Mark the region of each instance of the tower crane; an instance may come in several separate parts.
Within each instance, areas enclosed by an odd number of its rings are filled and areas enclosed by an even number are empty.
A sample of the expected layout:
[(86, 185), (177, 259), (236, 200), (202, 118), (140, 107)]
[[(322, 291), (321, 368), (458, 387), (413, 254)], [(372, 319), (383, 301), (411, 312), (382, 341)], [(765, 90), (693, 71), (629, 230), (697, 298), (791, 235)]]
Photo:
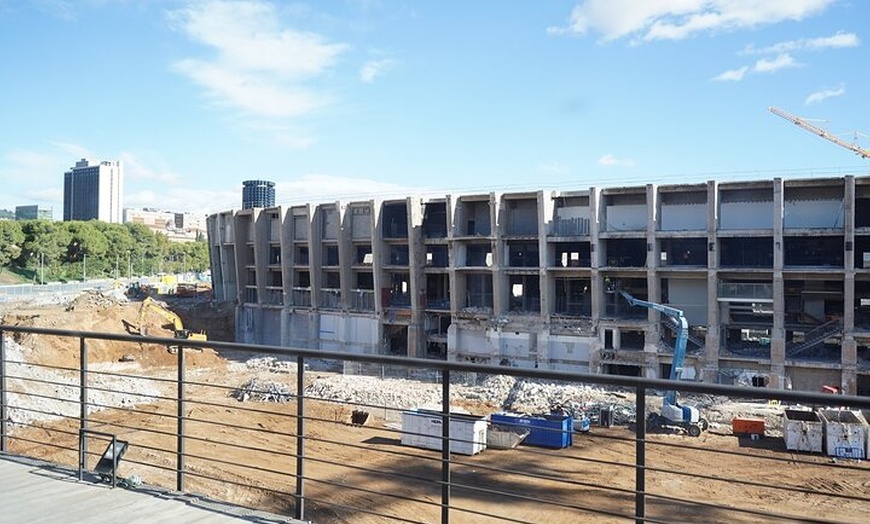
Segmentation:
[(774, 114), (792, 122), (808, 131), (828, 140), (855, 153), (863, 158), (870, 158), (870, 150), (864, 149), (856, 145), (843, 140), (821, 128), (810, 123), (806, 120), (791, 114), (779, 108), (772, 106), (767, 109)]

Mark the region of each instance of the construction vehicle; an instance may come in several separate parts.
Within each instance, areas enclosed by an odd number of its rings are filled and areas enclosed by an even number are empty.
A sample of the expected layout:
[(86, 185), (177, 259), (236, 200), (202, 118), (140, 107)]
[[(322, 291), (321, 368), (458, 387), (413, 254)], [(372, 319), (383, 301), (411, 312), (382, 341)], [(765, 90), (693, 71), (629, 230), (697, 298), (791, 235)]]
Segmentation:
[(196, 332), (184, 328), (181, 318), (176, 314), (152, 299), (152, 297), (148, 296), (143, 299), (138, 316), (137, 329), (140, 334), (143, 334), (143, 326), (149, 310), (153, 311), (171, 323), (174, 331), (174, 338), (191, 340), (204, 341), (208, 340), (207, 335), (203, 332)]
[(783, 110), (776, 107), (769, 107), (768, 110), (772, 113), (785, 119), (793, 123), (806, 130), (845, 148), (864, 158), (870, 158), (870, 150), (863, 149), (856, 144), (847, 142), (821, 128), (810, 123), (805, 119), (793, 115)]
[[(665, 395), (662, 402), (661, 414), (651, 413), (646, 421), (647, 429), (654, 430), (662, 427), (673, 426), (681, 428), (691, 436), (696, 437), (709, 428), (709, 422), (700, 416), (700, 412), (696, 407), (683, 405), (677, 402), (677, 395), (675, 390), (668, 390)], [(673, 381), (679, 380), (681, 375), (686, 353), (688, 336), (688, 322), (681, 310), (665, 305), (638, 299), (622, 289), (618, 291), (631, 306), (639, 306), (654, 310), (668, 316), (676, 326), (676, 339), (674, 347), (674, 352), (669, 379)]]

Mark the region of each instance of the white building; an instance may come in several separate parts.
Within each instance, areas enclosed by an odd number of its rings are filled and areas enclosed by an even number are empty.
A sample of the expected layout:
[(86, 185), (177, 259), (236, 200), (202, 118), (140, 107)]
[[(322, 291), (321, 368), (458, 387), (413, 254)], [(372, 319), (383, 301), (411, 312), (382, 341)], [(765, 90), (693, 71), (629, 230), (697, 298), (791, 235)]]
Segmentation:
[(93, 219), (113, 223), (121, 223), (122, 216), (123, 168), (121, 161), (97, 161), (82, 159), (72, 168), (64, 174), (64, 205), (63, 220), (89, 220)]
[(154, 232), (167, 236), (169, 240), (181, 242), (194, 241), (198, 238), (206, 238), (206, 216), (184, 212), (175, 212), (146, 208), (142, 209), (126, 208), (124, 212), (124, 223), (142, 224)]

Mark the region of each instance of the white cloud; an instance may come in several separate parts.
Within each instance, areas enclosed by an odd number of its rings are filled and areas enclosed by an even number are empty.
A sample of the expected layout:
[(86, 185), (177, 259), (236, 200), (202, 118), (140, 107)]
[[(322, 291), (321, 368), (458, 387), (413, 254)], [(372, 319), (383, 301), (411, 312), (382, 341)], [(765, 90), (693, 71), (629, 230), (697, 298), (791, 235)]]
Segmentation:
[(629, 37), (635, 42), (647, 42), (657, 40), (680, 40), (703, 33), (748, 29), (788, 21), (797, 21), (821, 13), (837, 0), (647, 0), (640, 2), (633, 0), (583, 0), (575, 6), (570, 16), (568, 26), (564, 28), (554, 27), (546, 31), (551, 34), (570, 33), (582, 35), (592, 32), (600, 33), (603, 42)]
[(770, 46), (761, 48), (756, 48), (751, 45), (747, 46), (741, 54), (758, 55), (787, 53), (807, 50), (812, 51), (841, 48), (856, 47), (861, 44), (857, 34), (838, 32), (832, 36), (802, 39), (779, 42)]
[(164, 184), (177, 185), (180, 180), (177, 174), (167, 170), (155, 170), (145, 165), (135, 153), (125, 152), (120, 155), (120, 160), (123, 162), (124, 176), (126, 180), (136, 180), (155, 181)]
[(52, 142), (48, 148), (40, 149), (15, 149), (7, 151), (0, 162), (0, 181), (5, 189), (0, 194), (0, 209), (14, 210), (15, 206), (35, 204), (54, 208), (56, 217), (63, 210), (63, 173), (72, 167), (77, 159), (93, 157), (87, 149), (74, 143)]
[(781, 54), (773, 59), (761, 59), (757, 61), (753, 68), (753, 72), (766, 73), (770, 73), (775, 72), (781, 69), (800, 67), (803, 66), (790, 55), (786, 54)]
[(841, 96), (845, 94), (845, 89), (842, 85), (835, 88), (828, 88), (810, 94), (805, 100), (805, 104), (808, 105), (819, 103), (829, 98)]
[(380, 60), (374, 60), (366, 62), (360, 70), (360, 79), (366, 83), (373, 83), (374, 79), (382, 74), (387, 70), (395, 65), (395, 61), (391, 59), (382, 59)]
[(173, 187), (162, 189), (158, 191), (147, 189), (131, 192), (125, 194), (123, 206), (127, 208), (140, 208), (147, 207), (176, 212), (187, 212), (205, 215), (228, 209), (237, 209), (241, 207), (241, 190), (236, 191), (226, 190), (210, 190), (206, 188), (187, 188)]
[(748, 73), (773, 73), (783, 69), (803, 67), (802, 63), (796, 61), (791, 55), (785, 54), (781, 54), (774, 58), (764, 58), (757, 60), (753, 67), (745, 66), (736, 69), (726, 71), (712, 78), (713, 81), (731, 81), (738, 82), (744, 79)]
[(749, 70), (749, 66), (746, 66), (733, 70), (726, 71), (711, 79), (717, 81), (741, 81), (745, 76)]
[(606, 154), (598, 159), (598, 164), (605, 166), (610, 166), (631, 167), (635, 166), (634, 160), (627, 158), (619, 158), (611, 154)]
[(311, 203), (335, 200), (351, 200), (380, 199), (404, 197), (410, 194), (420, 194), (429, 190), (423, 188), (407, 186), (369, 179), (346, 177), (315, 173), (303, 175), (299, 178), (291, 181), (276, 181), (276, 202), (283, 203)]
[(216, 56), (209, 58), (185, 58), (174, 63), (175, 69), (206, 89), (207, 94), (218, 106), (240, 110), (246, 114), (271, 117), (299, 117), (331, 103), (331, 99), (311, 83), (326, 74), (337, 62), (340, 55), (349, 48), (343, 44), (326, 42), (320, 35), (292, 30), (281, 26), (277, 10), (273, 4), (257, 0), (236, 2), (218, 0), (192, 4), (185, 8), (168, 12), (171, 25), (196, 42), (212, 48)]

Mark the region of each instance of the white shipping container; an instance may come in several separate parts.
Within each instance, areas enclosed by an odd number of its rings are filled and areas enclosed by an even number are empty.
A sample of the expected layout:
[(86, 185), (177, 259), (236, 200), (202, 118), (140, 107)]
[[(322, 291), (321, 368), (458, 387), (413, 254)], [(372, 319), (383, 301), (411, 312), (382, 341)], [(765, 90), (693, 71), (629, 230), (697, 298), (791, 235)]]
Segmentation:
[[(442, 451), (442, 415), (439, 411), (419, 410), (410, 410), (402, 412), (402, 431), (401, 444), (411, 446)], [(484, 417), (452, 412), (450, 416), (450, 452), (466, 455), (473, 455), (481, 452), (486, 448), (487, 434), (487, 422)]]
[(798, 410), (785, 410), (784, 417), (783, 430), (786, 449), (794, 451), (799, 451), (823, 453), (823, 424), (818, 415), (814, 411)]
[(865, 459), (866, 453), (867, 439), (865, 425), (856, 413), (848, 410), (819, 410), (819, 414), (824, 422), (825, 432), (826, 451), (828, 455), (844, 458)]

